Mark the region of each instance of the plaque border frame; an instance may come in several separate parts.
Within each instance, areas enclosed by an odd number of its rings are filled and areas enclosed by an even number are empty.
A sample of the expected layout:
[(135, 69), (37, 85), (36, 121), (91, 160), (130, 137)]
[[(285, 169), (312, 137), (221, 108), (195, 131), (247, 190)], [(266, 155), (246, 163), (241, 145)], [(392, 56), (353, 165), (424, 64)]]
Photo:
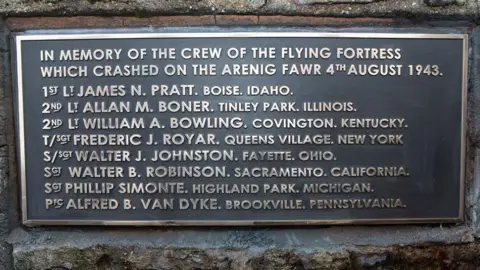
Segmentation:
[[(21, 196), (22, 224), (29, 226), (57, 226), (61, 225), (96, 226), (242, 226), (309, 225), (348, 225), (401, 224), (455, 223), (464, 221), (465, 204), (464, 200), (465, 186), (466, 135), (468, 64), (468, 34), (452, 33), (397, 33), (381, 32), (377, 33), (367, 32), (316, 32), (308, 30), (304, 32), (290, 31), (228, 32), (145, 32), (133, 33), (129, 32), (115, 33), (61, 33), (43, 34), (19, 33), (14, 36), (15, 59), (12, 71), (16, 72), (14, 88), (14, 97), (17, 101), (14, 111), (17, 115), (15, 119), (17, 131), (17, 151), (19, 163), (21, 186)], [(22, 41), (91, 39), (96, 40), (100, 39), (169, 38), (203, 38), (231, 38), (280, 37), (343, 38), (399, 39), (459, 39), (463, 41), (462, 82), (461, 142), (460, 157), (460, 191), (459, 216), (452, 218), (410, 218), (382, 219), (353, 219), (331, 220), (212, 220), (205, 221), (196, 220), (59, 220), (28, 219), (27, 212), (27, 206), (25, 156), (25, 134), (23, 104)]]

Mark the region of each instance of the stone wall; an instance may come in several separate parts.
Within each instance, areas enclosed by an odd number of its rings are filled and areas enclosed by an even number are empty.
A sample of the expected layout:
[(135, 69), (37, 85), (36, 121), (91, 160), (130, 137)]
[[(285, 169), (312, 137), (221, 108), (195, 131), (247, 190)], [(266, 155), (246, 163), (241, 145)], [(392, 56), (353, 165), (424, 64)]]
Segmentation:
[[(480, 213), (479, 198), (480, 178), (477, 158), (480, 141), (480, 78), (476, 75), (480, 67), (480, 31), (475, 27), (480, 13), (480, 1), (474, 0), (224, 0), (111, 0), (0, 0), (1, 23), (3, 31), (0, 41), (1, 72), (0, 95), (0, 269), (42, 270), (77, 269), (83, 270), (96, 269), (140, 270), (159, 269), (296, 269), (478, 269), (480, 264)], [(255, 26), (341, 27), (396, 28), (441, 28), (470, 34), (470, 70), (469, 74), (466, 197), (467, 216), (465, 222), (456, 225), (358, 226), (267, 227), (170, 228), (92, 227), (40, 227), (30, 228), (22, 226), (19, 217), (19, 180), (17, 176), (15, 134), (13, 113), (10, 33), (35, 29), (200, 26), (222, 27), (230, 25)]]

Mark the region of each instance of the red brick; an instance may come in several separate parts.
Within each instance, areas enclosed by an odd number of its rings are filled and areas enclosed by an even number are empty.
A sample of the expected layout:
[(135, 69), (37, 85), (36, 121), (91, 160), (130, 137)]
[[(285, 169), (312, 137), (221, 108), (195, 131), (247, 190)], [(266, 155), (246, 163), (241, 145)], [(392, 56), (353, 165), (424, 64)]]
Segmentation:
[(373, 18), (369, 17), (365, 18), (349, 18), (329, 17), (325, 17), (324, 20), (324, 24), (329, 25), (355, 25), (376, 24), (390, 24), (396, 22), (396, 20), (392, 18)]
[(324, 24), (325, 17), (314, 17), (292, 16), (283, 16), (277, 15), (279, 16), (259, 16), (259, 24), (263, 24), (266, 25), (270, 24), (287, 25), (295, 24), (296, 25), (320, 25)]
[(155, 27), (178, 26), (176, 27), (185, 26), (215, 25), (215, 20), (214, 16), (158, 16), (145, 18), (131, 17), (111, 17), (89, 16), (79, 16), (77, 17), (12, 17), (7, 19), (7, 26), (13, 31), (18, 31), (30, 29), (49, 29), (72, 28), (91, 28), (95, 27), (100, 28), (127, 27)]
[(258, 22), (258, 16), (250, 15), (218, 15), (214, 18), (216, 18), (216, 24), (219, 25), (250, 25), (257, 24)]
[(72, 28), (89, 28), (94, 27), (103, 28), (118, 27), (122, 27), (123, 23), (123, 19), (120, 17), (111, 17), (89, 16), (82, 16), (78, 17), (12, 17), (7, 19), (7, 27), (13, 31), (18, 31), (30, 29), (49, 29)]
[(266, 16), (244, 15), (210, 15), (206, 16), (158, 16), (142, 18), (134, 17), (111, 17), (89, 16), (67, 17), (12, 17), (7, 19), (7, 26), (13, 31), (18, 31), (30, 29), (49, 29), (72, 28), (92, 28), (135, 27), (167, 27), (169, 26), (176, 27), (219, 25), (254, 25), (258, 24), (267, 25), (315, 25), (319, 26), (344, 25), (350, 25), (354, 26), (370, 24), (390, 24), (398, 21), (391, 18), (355, 18), (321, 17), (289, 16)]
[(395, 22), (395, 20), (391, 18), (350, 18), (328, 17), (317, 17), (295, 16), (259, 16), (259, 23), (266, 25), (272, 24), (281, 25), (316, 25), (320, 26), (339, 25), (354, 25), (377, 24), (389, 24)]
[(166, 27), (171, 26), (175, 27), (186, 26), (196, 26), (213, 25), (215, 24), (215, 20), (214, 16), (157, 16), (153, 17), (142, 18), (130, 17), (123, 17), (125, 27)]

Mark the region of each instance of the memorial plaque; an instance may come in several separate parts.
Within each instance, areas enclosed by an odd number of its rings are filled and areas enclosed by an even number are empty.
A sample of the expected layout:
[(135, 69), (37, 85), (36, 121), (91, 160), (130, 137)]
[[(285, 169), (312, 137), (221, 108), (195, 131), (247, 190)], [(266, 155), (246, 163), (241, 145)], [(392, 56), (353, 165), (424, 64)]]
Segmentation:
[(15, 36), (16, 94), (16, 114), (23, 211), (23, 223), (31, 225), (238, 225), (457, 222), (463, 217), (463, 197), (467, 37), (461, 34), (298, 32), (259, 32), (149, 33), (139, 31), (131, 33), (90, 33), (19, 34)]

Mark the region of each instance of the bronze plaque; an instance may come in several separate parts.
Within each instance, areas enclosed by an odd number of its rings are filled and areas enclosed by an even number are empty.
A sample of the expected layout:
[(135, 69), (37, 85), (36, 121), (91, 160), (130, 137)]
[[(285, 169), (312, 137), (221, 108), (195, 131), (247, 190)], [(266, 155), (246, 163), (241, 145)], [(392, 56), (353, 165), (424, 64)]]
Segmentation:
[(229, 31), (210, 32), (205, 32), (76, 32), (33, 32), (15, 35), (16, 93), (16, 114), (24, 225), (225, 225), (423, 223), (461, 221), (463, 214), (463, 197), (467, 37), (462, 34), (404, 33), (287, 32)]

